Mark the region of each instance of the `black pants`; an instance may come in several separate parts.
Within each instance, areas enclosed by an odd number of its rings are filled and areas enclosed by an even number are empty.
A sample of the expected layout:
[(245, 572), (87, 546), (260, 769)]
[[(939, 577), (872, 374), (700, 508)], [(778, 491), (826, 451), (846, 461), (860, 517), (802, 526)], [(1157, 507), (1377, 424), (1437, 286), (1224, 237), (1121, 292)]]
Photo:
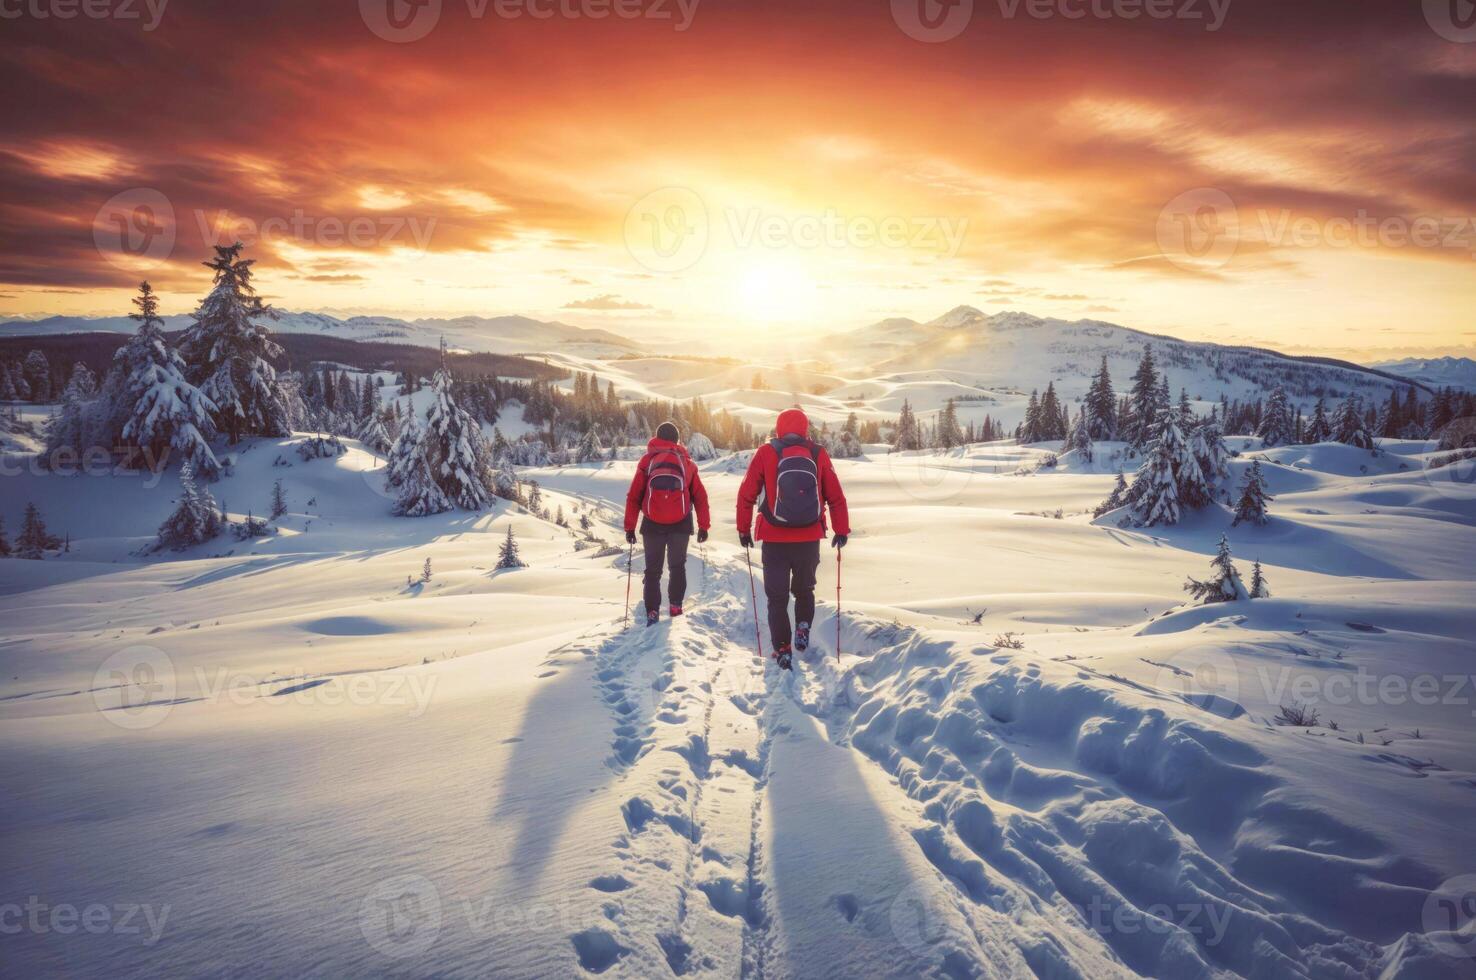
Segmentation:
[(644, 603), (648, 612), (660, 609), (661, 591), (660, 587), (664, 564), (670, 564), (670, 573), (668, 595), (671, 606), (681, 606), (687, 589), (686, 570), (686, 556), (691, 535), (685, 532), (645, 532), (642, 538), (646, 563), (644, 578)]
[(794, 542), (765, 542), (761, 546), (764, 589), (767, 598), (768, 618), (774, 650), (791, 643), (791, 624), (788, 613), (789, 594), (794, 596), (796, 622), (813, 623), (815, 608), (815, 587), (820, 551), (820, 541)]

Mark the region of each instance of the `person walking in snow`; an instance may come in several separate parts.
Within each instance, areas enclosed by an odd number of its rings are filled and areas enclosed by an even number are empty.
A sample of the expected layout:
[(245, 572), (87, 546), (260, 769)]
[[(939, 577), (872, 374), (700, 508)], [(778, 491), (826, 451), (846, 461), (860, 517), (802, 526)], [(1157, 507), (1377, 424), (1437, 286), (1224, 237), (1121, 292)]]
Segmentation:
[[(809, 438), (809, 421), (802, 410), (795, 408), (780, 413), (775, 429), (776, 438), (757, 449), (738, 492), (736, 518), (740, 543), (747, 549), (760, 540), (763, 580), (773, 652), (781, 669), (792, 669), (792, 650), (804, 651), (808, 647), (815, 610), (815, 589), (821, 541), (826, 535), (825, 511), (828, 507), (833, 530), (832, 548), (844, 548), (850, 532), (846, 499), (829, 454)], [(795, 625), (792, 636), (788, 606), (791, 592), (795, 602)], [(755, 505), (759, 511), (755, 530), (749, 533)]]
[(696, 466), (679, 440), (679, 431), (675, 423), (668, 421), (660, 425), (638, 465), (627, 495), (624, 523), (627, 542), (635, 544), (638, 515), (645, 554), (644, 597), (648, 627), (659, 621), (663, 564), (670, 566), (668, 593), (670, 616), (681, 616), (686, 587), (686, 555), (693, 528), (693, 513), (695, 509), (698, 543), (707, 541), (710, 525), (708, 498)]

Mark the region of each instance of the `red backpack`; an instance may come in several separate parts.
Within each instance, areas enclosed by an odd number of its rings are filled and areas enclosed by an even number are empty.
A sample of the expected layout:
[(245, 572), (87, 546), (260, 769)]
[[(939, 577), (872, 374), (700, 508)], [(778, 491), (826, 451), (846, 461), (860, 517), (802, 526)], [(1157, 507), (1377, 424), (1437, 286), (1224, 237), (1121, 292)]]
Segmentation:
[(679, 448), (659, 449), (651, 453), (647, 468), (646, 491), (642, 506), (642, 512), (648, 520), (658, 524), (675, 524), (686, 518), (692, 507), (692, 503), (687, 478), (687, 457)]

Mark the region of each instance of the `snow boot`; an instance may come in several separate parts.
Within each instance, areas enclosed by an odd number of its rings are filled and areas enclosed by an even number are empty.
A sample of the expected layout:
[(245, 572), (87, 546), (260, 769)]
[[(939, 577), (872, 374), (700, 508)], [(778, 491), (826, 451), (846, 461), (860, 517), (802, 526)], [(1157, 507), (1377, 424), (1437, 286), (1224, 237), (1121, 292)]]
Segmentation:
[(802, 653), (808, 649), (810, 634), (810, 624), (807, 622), (799, 622), (795, 629), (793, 646), (795, 651)]
[(792, 654), (790, 645), (787, 643), (777, 649), (773, 655), (780, 668), (784, 670), (792, 670)]
[(647, 612), (646, 623), (647, 627), (656, 625), (659, 621), (659, 611), (655, 610), (652, 610)]
[(676, 617), (683, 614), (683, 608), (679, 605), (671, 605), (669, 608), (669, 615), (672, 617)]

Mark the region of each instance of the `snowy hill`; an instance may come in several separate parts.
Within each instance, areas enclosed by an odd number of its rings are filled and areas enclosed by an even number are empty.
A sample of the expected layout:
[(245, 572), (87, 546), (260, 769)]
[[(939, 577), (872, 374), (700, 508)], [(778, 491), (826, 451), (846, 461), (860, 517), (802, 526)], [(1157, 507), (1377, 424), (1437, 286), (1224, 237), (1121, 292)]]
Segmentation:
[[(276, 321), (264, 321), (273, 332), (296, 334), (314, 334), (359, 341), (381, 341), (437, 348), (443, 336), (451, 346), (477, 352), (497, 353), (548, 352), (560, 351), (594, 357), (614, 357), (638, 351), (636, 343), (609, 331), (579, 327), (521, 316), (428, 318), (411, 321), (385, 316), (357, 316), (344, 319), (321, 313), (284, 311)], [(33, 320), (15, 320), (0, 324), (0, 337), (40, 336), (100, 331), (132, 334), (138, 325), (128, 317), (89, 317), (56, 316)], [(179, 314), (164, 318), (166, 331), (181, 331), (191, 324), (189, 315)]]
[(1379, 370), (1420, 381), (1432, 386), (1476, 390), (1476, 360), (1465, 357), (1446, 356), (1435, 358), (1409, 358), (1372, 365)]
[[(1098, 526), (1088, 512), (1113, 482), (1109, 466), (1039, 468), (1042, 450), (1005, 444), (837, 461), (856, 529), (845, 555), (845, 614), (837, 616), (835, 558), (825, 549), (814, 647), (788, 676), (757, 651), (747, 573), (728, 518), (689, 556), (687, 616), (623, 630), (624, 563), (515, 505), (415, 519), (389, 518), (377, 460), (353, 443), (342, 458), (301, 462), (290, 438), (243, 442), (233, 474), (210, 487), (235, 515), (262, 509), (279, 478), (289, 505), (275, 535), (146, 558), (133, 553), (171, 506), (176, 477), (15, 475), (0, 483), (0, 509), (12, 529), (31, 498), (73, 550), (41, 561), (0, 560), (0, 772), (4, 894), (38, 897), (43, 923), (94, 907), (128, 929), (26, 928), (6, 937), (5, 974), (89, 978), (163, 975), (969, 977), (1469, 977), (1469, 856), (1476, 851), (1476, 731), (1470, 716), (1476, 500), (1467, 484), (1423, 470), (1423, 445), (1390, 441), (1378, 457), (1337, 444), (1263, 450), (1239, 439), (1232, 483), (1258, 455), (1275, 498), (1269, 526), (1229, 528), (1223, 509), (1153, 531)], [(547, 501), (614, 542), (632, 462), (532, 469)], [(1243, 568), (1260, 558), (1274, 598), (1187, 606), (1182, 579), (1203, 573), (1223, 531)], [(715, 514), (731, 515), (740, 470), (729, 457), (702, 465)], [(495, 547), (511, 526), (531, 568), (494, 570)], [(1276, 722), (1294, 700), (1317, 710), (1310, 727)]]

